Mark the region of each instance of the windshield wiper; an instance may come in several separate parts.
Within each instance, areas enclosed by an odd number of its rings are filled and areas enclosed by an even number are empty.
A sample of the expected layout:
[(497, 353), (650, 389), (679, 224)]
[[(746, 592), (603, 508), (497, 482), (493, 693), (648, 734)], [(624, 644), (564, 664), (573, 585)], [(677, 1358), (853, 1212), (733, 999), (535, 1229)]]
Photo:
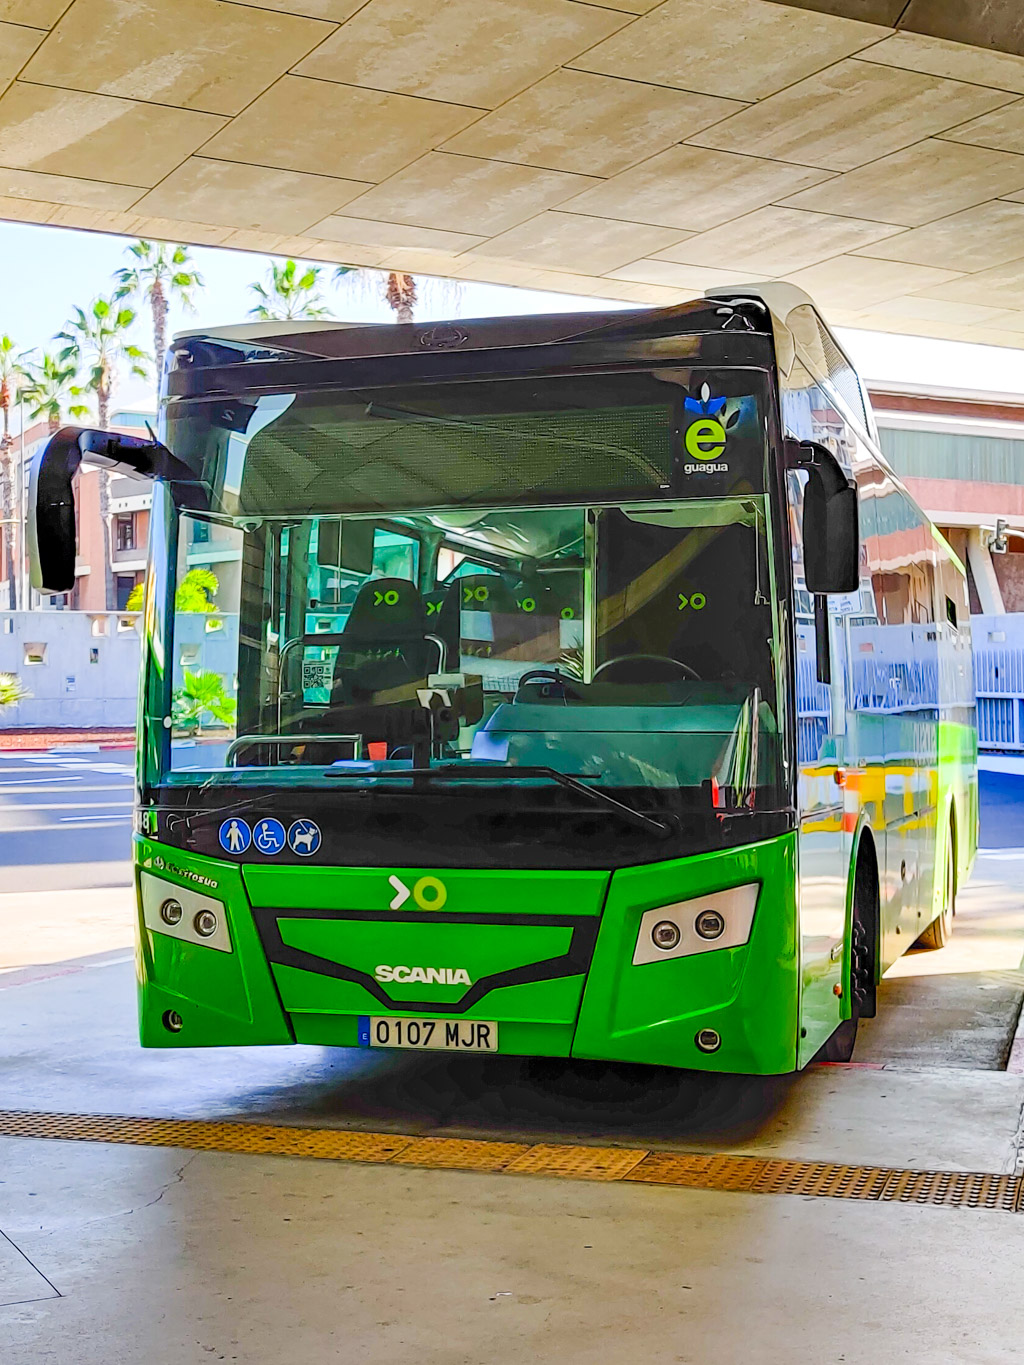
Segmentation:
[(550, 766), (523, 766), (511, 764), (489, 763), (478, 767), (454, 763), (425, 768), (411, 768), (377, 775), (400, 778), (442, 778), (446, 780), (485, 780), (497, 776), (516, 779), (549, 778), (564, 787), (607, 807), (629, 823), (664, 837), (670, 836), (673, 832), (672, 826), (631, 807), (599, 788), (590, 787), (578, 779)]

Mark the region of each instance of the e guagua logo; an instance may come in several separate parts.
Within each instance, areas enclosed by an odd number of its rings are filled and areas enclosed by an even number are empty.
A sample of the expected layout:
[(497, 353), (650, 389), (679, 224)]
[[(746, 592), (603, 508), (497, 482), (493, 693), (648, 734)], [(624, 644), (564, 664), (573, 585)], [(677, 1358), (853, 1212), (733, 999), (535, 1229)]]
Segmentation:
[(721, 458), (725, 455), (728, 431), (739, 420), (739, 408), (722, 421), (727, 401), (726, 397), (712, 397), (709, 385), (705, 382), (701, 387), (699, 397), (685, 396), (684, 411), (695, 416), (684, 432), (684, 448), (688, 457), (697, 463), (687, 463), (683, 466), (685, 474), (710, 474), (729, 471), (729, 464)]

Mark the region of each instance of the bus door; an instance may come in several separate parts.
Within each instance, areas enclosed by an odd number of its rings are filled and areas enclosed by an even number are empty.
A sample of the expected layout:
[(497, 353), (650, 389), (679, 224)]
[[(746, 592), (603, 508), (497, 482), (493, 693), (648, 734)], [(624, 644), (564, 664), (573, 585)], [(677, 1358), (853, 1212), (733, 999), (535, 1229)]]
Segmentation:
[(798, 1063), (803, 1066), (834, 1031), (842, 1017), (842, 1002), (835, 992), (842, 982), (846, 933), (848, 876), (852, 833), (845, 818), (844, 785), (847, 742), (848, 690), (847, 636), (842, 602), (807, 593), (802, 576), (802, 497), (805, 475), (793, 471), (788, 475), (795, 584), (796, 691), (799, 902), (801, 961), (801, 1031)]
[(890, 963), (911, 944), (930, 918), (935, 866), (937, 782), (937, 649), (934, 604), (934, 545), (930, 529), (899, 490), (894, 490), (873, 509), (880, 527), (872, 582), (881, 624), (877, 654), (884, 696), (885, 786), (884, 798), (885, 872), (883, 895), (882, 963)]

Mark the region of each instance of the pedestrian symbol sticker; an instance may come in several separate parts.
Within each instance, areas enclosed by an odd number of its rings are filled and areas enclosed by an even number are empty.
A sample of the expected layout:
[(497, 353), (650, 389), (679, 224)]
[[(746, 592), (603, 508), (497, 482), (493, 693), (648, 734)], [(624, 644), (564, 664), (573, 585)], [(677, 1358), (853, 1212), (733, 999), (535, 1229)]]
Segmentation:
[(258, 851), (268, 856), (272, 856), (281, 852), (285, 845), (285, 829), (278, 819), (268, 818), (259, 821), (255, 824), (253, 834), (253, 844)]
[(292, 823), (288, 832), (288, 845), (293, 852), (302, 856), (312, 856), (318, 851), (321, 843), (321, 833), (319, 828), (312, 820), (301, 819)]
[(233, 817), (221, 823), (219, 831), (219, 841), (222, 848), (227, 852), (233, 854), (242, 854), (248, 849), (252, 838), (250, 828), (244, 820)]

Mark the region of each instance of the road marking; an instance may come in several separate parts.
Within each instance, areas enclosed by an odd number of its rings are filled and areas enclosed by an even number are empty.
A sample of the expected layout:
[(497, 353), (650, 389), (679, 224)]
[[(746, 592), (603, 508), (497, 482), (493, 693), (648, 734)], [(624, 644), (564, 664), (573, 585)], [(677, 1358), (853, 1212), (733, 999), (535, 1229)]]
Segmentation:
[[(132, 817), (128, 814), (119, 815), (115, 814), (108, 815), (96, 815), (64, 816), (60, 817), (60, 822), (78, 824), (86, 822), (107, 821), (130, 821)], [(46, 828), (44, 826), (34, 828)], [(0, 831), (6, 833), (12, 831)]]
[[(131, 800), (115, 800), (117, 801), (49, 803), (21, 803), (9, 809), (18, 811), (37, 810), (43, 811), (50, 810), (70, 811), (117, 807), (132, 807), (135, 803)], [(4, 808), (0, 806), (0, 815)]]
[(607, 1182), (621, 1181), (753, 1194), (782, 1194), (900, 1204), (934, 1205), (1022, 1212), (1022, 1177), (996, 1173), (919, 1170), (753, 1157), (723, 1153), (695, 1154), (634, 1148), (461, 1139), (246, 1123), (0, 1110), (0, 1136), (308, 1158), (366, 1163), (483, 1171), (522, 1176), (548, 1176)]
[(0, 787), (17, 787), (30, 790), (45, 790), (53, 784), (61, 782), (78, 782), (82, 780), (80, 775), (73, 776), (59, 776), (44, 778), (38, 777), (30, 784), (25, 778), (20, 781), (0, 782)]

